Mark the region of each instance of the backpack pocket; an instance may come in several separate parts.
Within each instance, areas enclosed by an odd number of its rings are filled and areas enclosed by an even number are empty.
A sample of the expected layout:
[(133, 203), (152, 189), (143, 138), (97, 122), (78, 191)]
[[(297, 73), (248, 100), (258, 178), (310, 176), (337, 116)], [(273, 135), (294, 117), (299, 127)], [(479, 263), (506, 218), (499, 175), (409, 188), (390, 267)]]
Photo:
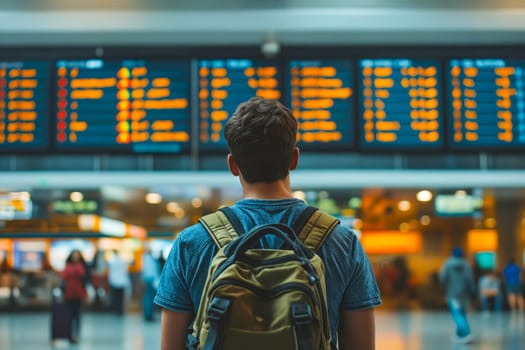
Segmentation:
[[(275, 350), (282, 349), (293, 350), (297, 348), (293, 326), (286, 326), (279, 329), (264, 331), (257, 331), (231, 328), (226, 330), (222, 341), (224, 343), (218, 348), (222, 349), (235, 350), (266, 350), (270, 349)], [(207, 339), (209, 330), (206, 327), (201, 330), (203, 339)], [(205, 344), (201, 344), (201, 349), (205, 349)]]

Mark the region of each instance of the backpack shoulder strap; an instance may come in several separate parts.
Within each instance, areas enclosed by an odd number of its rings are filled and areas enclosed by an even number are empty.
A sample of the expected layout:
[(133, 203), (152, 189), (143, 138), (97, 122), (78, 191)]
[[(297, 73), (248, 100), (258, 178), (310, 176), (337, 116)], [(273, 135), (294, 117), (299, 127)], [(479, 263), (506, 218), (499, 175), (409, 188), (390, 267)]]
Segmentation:
[(199, 219), (199, 221), (204, 227), (216, 245), (219, 249), (223, 247), (238, 237), (239, 237), (238, 229), (243, 229), (239, 225), (238, 219), (234, 216), (230, 217), (233, 213), (232, 209), (224, 207), (213, 213), (204, 216)]
[(314, 251), (318, 251), (322, 245), (339, 223), (339, 220), (313, 207), (309, 206), (299, 217), (294, 224), (293, 227), (298, 234), (298, 237), (306, 246)]

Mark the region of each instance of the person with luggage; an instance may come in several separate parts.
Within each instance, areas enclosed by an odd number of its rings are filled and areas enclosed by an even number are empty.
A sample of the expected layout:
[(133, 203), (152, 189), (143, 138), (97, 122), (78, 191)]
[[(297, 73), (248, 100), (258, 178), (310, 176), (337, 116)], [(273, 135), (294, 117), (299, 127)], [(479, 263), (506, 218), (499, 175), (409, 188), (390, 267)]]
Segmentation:
[(84, 301), (87, 295), (85, 287), (86, 265), (80, 251), (75, 249), (71, 252), (66, 261), (65, 267), (61, 274), (64, 284), (64, 297), (66, 305), (67, 315), (67, 322), (66, 326), (70, 333), (69, 339), (71, 343), (77, 343), (80, 335), (80, 318), (82, 302)]
[[(239, 177), (244, 197), (231, 207), (201, 218), (200, 222), (183, 230), (175, 241), (162, 273), (155, 301), (162, 309), (161, 336), (162, 349), (186, 349), (186, 339), (190, 348), (199, 349), (217, 348), (240, 349), (323, 349), (351, 349), (370, 350), (375, 348), (375, 328), (374, 307), (380, 305), (381, 301), (372, 268), (355, 234), (335, 219), (311, 207), (292, 196), (289, 171), (297, 168), (299, 153), (296, 143), (297, 121), (290, 110), (277, 101), (257, 97), (241, 104), (225, 126), (224, 133), (230, 152), (226, 158), (232, 176)], [(200, 328), (187, 338), (186, 330), (194, 320), (194, 328), (207, 323), (210, 327)], [(322, 324), (320, 338), (315, 327), (318, 323)], [(293, 342), (288, 338), (293, 334), (300, 335)], [(221, 293), (230, 297), (214, 297)], [(226, 277), (231, 270), (231, 278)]]

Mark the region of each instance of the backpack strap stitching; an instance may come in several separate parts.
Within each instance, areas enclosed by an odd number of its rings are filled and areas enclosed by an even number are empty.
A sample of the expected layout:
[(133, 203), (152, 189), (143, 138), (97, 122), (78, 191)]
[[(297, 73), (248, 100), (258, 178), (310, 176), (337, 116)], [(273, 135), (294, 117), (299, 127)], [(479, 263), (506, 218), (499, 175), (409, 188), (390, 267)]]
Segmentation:
[(292, 228), (297, 235), (299, 235), (299, 234), (306, 224), (310, 218), (318, 209), (314, 207), (310, 206), (308, 206), (293, 223)]
[(219, 209), (219, 211), (223, 213), (229, 222), (233, 227), (237, 234), (237, 235), (241, 235), (244, 233), (244, 229), (240, 221), (237, 216), (231, 208), (226, 206)]
[(301, 231), (298, 237), (307, 247), (317, 252), (326, 240), (335, 228), (339, 222), (339, 220), (321, 211), (317, 210), (309, 219)]
[(219, 211), (206, 215), (200, 218), (199, 221), (203, 226), (216, 245), (219, 249), (221, 248), (238, 237), (238, 235), (236, 231), (224, 213)]

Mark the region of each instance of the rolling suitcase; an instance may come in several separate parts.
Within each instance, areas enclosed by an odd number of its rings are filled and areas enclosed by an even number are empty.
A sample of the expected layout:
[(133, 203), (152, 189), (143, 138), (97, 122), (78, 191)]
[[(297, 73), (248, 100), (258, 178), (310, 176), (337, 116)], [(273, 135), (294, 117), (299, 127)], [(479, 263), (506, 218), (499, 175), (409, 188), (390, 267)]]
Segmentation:
[(71, 339), (71, 325), (69, 313), (66, 302), (63, 298), (61, 288), (55, 288), (52, 293), (51, 322), (51, 340), (53, 341), (59, 339)]

